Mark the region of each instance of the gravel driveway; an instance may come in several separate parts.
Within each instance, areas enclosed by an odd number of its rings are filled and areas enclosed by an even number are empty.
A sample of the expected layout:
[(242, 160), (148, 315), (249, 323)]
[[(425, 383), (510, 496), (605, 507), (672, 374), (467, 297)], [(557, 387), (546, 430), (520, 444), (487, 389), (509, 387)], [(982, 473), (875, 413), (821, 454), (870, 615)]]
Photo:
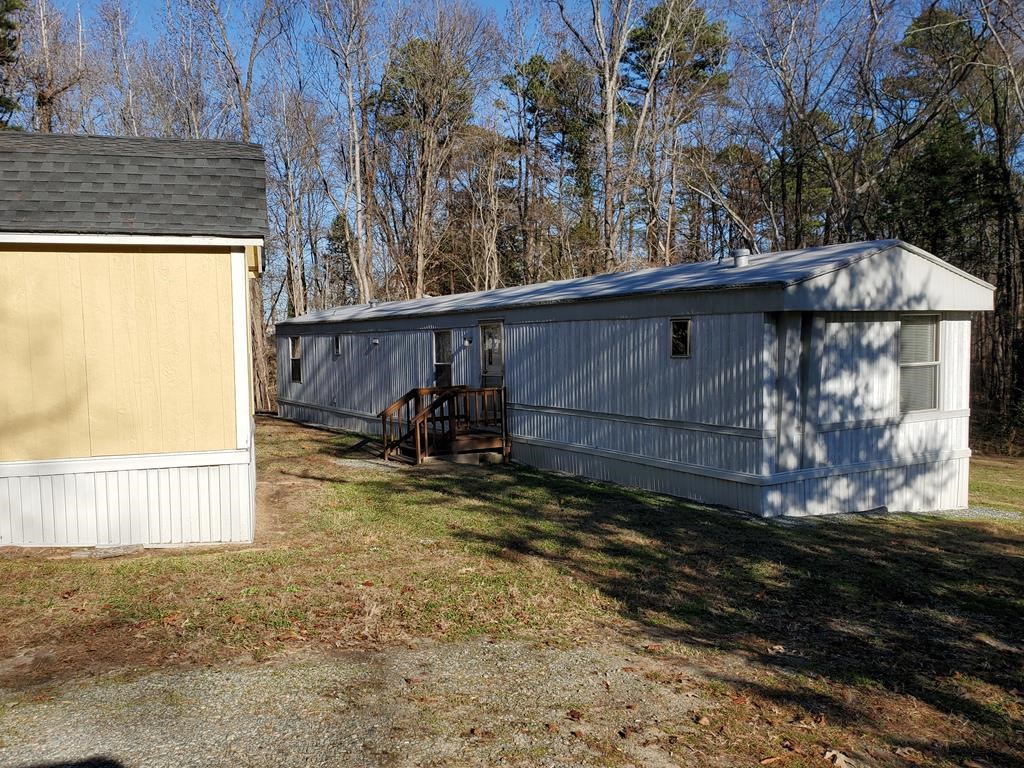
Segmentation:
[(549, 648), (509, 642), (480, 641), (377, 653), (244, 666), (149, 673), (132, 679), (121, 675), (62, 684), (58, 692), (27, 691), (0, 693), (0, 764), (16, 768), (55, 762), (105, 758), (120, 766), (325, 766), (532, 765), (561, 766), (625, 764), (652, 766), (679, 764), (686, 732), (694, 730), (699, 697), (678, 684), (651, 682), (645, 674), (645, 654), (633, 654), (625, 647), (592, 646)]

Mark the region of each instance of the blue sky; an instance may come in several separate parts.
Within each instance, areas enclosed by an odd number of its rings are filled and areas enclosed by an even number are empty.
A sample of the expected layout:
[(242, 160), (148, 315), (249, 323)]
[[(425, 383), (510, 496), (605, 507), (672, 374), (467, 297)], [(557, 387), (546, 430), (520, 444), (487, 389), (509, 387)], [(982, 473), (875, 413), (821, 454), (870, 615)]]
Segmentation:
[[(138, 31), (144, 35), (148, 36), (159, 22), (159, 16), (165, 6), (165, 0), (135, 0), (126, 4), (135, 11), (135, 23)], [(502, 19), (509, 4), (509, 0), (473, 0), (477, 6), (493, 11), (498, 22)], [(91, 15), (100, 4), (101, 0), (80, 0), (80, 4), (86, 16)], [(64, 0), (63, 5), (71, 10), (77, 4), (72, 0)], [(296, 4), (301, 0), (295, 0)]]

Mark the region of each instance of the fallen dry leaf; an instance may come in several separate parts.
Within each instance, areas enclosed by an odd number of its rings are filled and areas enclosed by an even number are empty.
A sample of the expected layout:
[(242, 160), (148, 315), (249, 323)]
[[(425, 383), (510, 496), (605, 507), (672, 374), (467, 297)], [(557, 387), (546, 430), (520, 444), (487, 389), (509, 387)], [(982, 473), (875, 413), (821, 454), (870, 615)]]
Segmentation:
[(923, 759), (923, 754), (918, 750), (912, 747), (906, 746), (895, 748), (894, 753), (899, 757), (906, 761), (914, 763), (920, 763)]
[(580, 721), (582, 718), (582, 713), (578, 710), (574, 709), (570, 709), (567, 713), (567, 718), (574, 721)]
[(826, 761), (827, 761), (837, 768), (857, 768), (857, 764), (843, 753), (836, 750), (826, 750), (824, 757)]
[(795, 752), (797, 754), (803, 755), (805, 754), (801, 748), (796, 745), (790, 740), (788, 738), (784, 738), (781, 742), (781, 745), (784, 749)]
[(782, 760), (782, 756), (774, 756), (761, 759), (759, 762), (760, 765), (770, 765)]

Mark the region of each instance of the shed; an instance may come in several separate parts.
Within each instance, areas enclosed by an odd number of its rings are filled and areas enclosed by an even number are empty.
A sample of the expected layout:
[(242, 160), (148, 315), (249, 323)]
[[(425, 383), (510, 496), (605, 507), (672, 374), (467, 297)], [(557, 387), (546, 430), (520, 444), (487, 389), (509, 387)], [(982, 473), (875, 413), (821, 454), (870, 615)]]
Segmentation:
[(36, 546), (177, 545), (204, 542), (251, 541), (254, 528), (254, 458), (247, 307), (250, 279), (258, 272), (267, 222), (264, 157), (260, 147), (244, 143), (32, 134), (0, 131), (0, 346), (5, 358), (0, 385), (0, 545)]
[[(450, 386), (498, 386), (503, 392), (503, 421), (514, 459), (525, 464), (648, 489), (768, 516), (816, 514), (880, 509), (920, 511), (967, 506), (970, 336), (971, 313), (992, 309), (994, 287), (903, 241), (883, 240), (760, 254), (451, 296), (336, 308), (288, 320), (277, 325), (280, 412), (286, 417), (375, 434), (390, 429), (378, 415), (420, 387), (418, 410), (428, 409)], [(454, 410), (452, 431), (463, 418), (456, 396), (432, 415)]]

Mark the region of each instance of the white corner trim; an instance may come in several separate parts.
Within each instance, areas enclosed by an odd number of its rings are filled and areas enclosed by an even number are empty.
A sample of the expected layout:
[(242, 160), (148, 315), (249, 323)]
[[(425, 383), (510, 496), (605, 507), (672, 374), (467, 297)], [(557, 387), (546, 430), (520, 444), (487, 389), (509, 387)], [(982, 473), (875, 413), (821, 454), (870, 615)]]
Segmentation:
[(111, 234), (72, 234), (50, 233), (0, 233), (0, 244), (64, 244), (97, 245), (152, 246), (208, 246), (227, 247), (264, 246), (263, 237), (243, 238), (208, 236), (125, 235)]
[(247, 302), (248, 274), (245, 250), (239, 249), (231, 253), (232, 328), (236, 439), (236, 449), (248, 449), (252, 442), (250, 400), (249, 348), (248, 344), (249, 324), (247, 314)]
[(129, 455), (33, 461), (7, 462), (0, 463), (0, 478), (26, 477), (73, 474), (84, 474), (119, 471), (164, 469), (186, 467), (218, 466), (251, 463), (250, 450), (219, 450), (213, 451)]

